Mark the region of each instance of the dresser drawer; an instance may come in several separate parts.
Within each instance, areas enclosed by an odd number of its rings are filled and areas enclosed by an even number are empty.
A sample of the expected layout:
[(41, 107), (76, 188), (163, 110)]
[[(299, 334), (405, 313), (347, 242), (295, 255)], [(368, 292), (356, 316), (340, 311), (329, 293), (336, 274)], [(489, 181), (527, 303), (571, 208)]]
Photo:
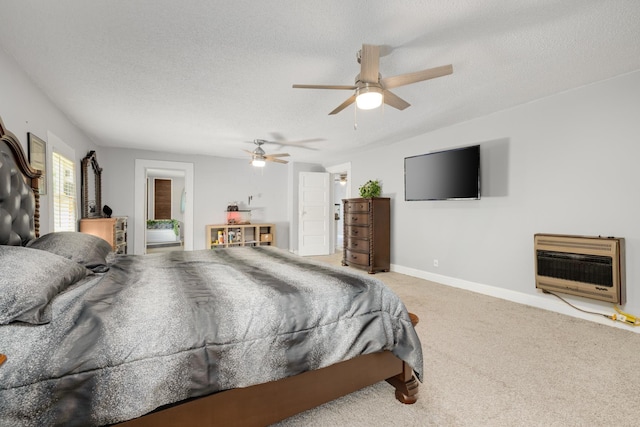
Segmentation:
[(124, 231), (116, 231), (115, 235), (115, 239), (116, 245), (119, 245), (125, 242), (126, 240), (126, 235)]
[(369, 239), (369, 228), (366, 226), (349, 226), (345, 228), (345, 238), (355, 237), (356, 238)]
[(350, 225), (360, 225), (364, 226), (368, 225), (369, 219), (369, 215), (365, 213), (357, 214), (352, 213), (350, 214), (345, 214), (345, 224)]
[(117, 231), (119, 231), (126, 232), (127, 226), (127, 219), (123, 217), (119, 217), (121, 218), (117, 218), (114, 226)]
[(370, 248), (369, 245), (369, 241), (365, 239), (348, 237), (346, 240), (346, 249), (353, 250), (361, 252), (369, 253)]
[(365, 201), (361, 202), (350, 202), (345, 204), (345, 214), (360, 212), (369, 212), (369, 205), (368, 201)]
[(348, 263), (355, 264), (363, 266), (369, 266), (370, 262), (370, 258), (368, 253), (358, 253), (347, 249), (345, 252), (345, 261)]

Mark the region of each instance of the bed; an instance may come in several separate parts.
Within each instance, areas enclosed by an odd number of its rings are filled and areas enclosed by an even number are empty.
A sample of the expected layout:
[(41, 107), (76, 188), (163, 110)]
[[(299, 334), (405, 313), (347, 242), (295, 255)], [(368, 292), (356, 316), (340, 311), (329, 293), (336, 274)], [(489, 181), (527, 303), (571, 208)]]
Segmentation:
[(197, 425), (267, 425), (385, 379), (395, 387), (396, 398), (405, 403), (415, 402), (422, 371), (421, 347), (409, 314), (399, 298), (375, 278), (343, 268), (326, 266), (272, 247), (241, 248), (114, 256), (100, 238), (80, 233), (50, 233), (39, 237), (37, 218), (37, 172), (29, 167), (19, 142), (0, 122), (0, 226), (0, 251), (2, 274), (0, 278), (0, 352), (7, 356), (0, 369), (0, 425), (127, 425), (132, 426)]

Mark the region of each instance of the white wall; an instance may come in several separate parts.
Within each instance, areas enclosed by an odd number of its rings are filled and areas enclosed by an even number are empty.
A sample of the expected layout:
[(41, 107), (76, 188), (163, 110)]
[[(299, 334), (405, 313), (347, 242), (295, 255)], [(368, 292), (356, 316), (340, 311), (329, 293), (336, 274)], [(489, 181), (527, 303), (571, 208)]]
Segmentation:
[[(234, 159), (197, 155), (181, 155), (140, 150), (101, 147), (98, 151), (100, 164), (103, 168), (103, 201), (113, 209), (113, 216), (121, 215), (133, 218), (135, 202), (134, 197), (134, 175), (135, 159), (184, 162), (194, 164), (194, 246), (196, 250), (205, 248), (205, 225), (210, 224), (223, 224), (226, 220), (226, 208), (229, 202), (237, 201), (241, 209), (252, 209), (252, 223), (267, 222), (276, 224), (276, 246), (288, 249), (289, 229), (287, 206), (287, 168), (278, 164), (269, 164), (264, 168), (254, 168), (244, 159)], [(128, 234), (134, 236), (134, 221), (128, 221)], [(248, 206), (248, 196), (254, 197)]]
[[(533, 243), (533, 233), (553, 233), (625, 237), (626, 241), (627, 304), (624, 311), (640, 314), (639, 262), (640, 250), (640, 142), (640, 71), (620, 77), (546, 98), (505, 111), (415, 137), (400, 143), (363, 153), (352, 160), (352, 190), (356, 195), (358, 186), (370, 179), (376, 178), (382, 181), (383, 195), (392, 197), (392, 263), (395, 270), (429, 277), (442, 282), (495, 293), (543, 307), (552, 296), (544, 296), (535, 290)], [(482, 199), (477, 201), (404, 201), (403, 158), (445, 148), (481, 144)], [(573, 298), (584, 307), (595, 307), (611, 314), (611, 305)], [(439, 260), (439, 267), (434, 267), (433, 259)]]
[[(78, 214), (80, 214), (80, 161), (91, 150), (96, 149), (96, 145), (68, 119), (64, 115), (16, 64), (13, 58), (0, 49), (0, 103), (0, 115), (7, 129), (16, 135), (20, 141), (25, 152), (28, 156), (27, 133), (32, 133), (47, 142), (49, 132), (53, 134), (75, 151), (77, 186)], [(49, 220), (50, 207), (52, 203), (49, 190), (46, 196), (42, 196), (40, 205), (41, 213), (40, 228), (41, 235), (50, 231)], [(51, 156), (46, 161), (50, 169)], [(51, 170), (47, 174), (51, 183)]]

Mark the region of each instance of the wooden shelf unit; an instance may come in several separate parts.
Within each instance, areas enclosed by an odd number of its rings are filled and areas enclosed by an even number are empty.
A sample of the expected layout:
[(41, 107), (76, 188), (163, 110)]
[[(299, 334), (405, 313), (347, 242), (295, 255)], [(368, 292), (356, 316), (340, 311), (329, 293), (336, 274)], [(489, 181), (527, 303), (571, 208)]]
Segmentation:
[(80, 224), (79, 231), (85, 233), (97, 236), (107, 241), (112, 247), (114, 252), (118, 254), (127, 254), (127, 217), (113, 217), (111, 218), (84, 218), (80, 220)]
[[(275, 245), (275, 225), (265, 223), (261, 224), (230, 224), (206, 225), (205, 241), (209, 249), (233, 247), (236, 246), (268, 246)], [(218, 237), (222, 236), (222, 242)]]

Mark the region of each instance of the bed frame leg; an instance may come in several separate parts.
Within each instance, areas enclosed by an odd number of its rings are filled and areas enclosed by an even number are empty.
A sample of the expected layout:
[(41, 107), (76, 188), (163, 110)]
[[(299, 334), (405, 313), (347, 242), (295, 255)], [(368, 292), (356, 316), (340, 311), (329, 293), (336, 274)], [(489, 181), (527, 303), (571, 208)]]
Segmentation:
[[(413, 373), (412, 368), (405, 362), (403, 362), (403, 369), (402, 373), (394, 377), (388, 378), (386, 381), (396, 388), (395, 395), (397, 400), (405, 404), (412, 404), (416, 402), (418, 392), (419, 384)], [(414, 327), (419, 323), (419, 317), (413, 313), (409, 313), (409, 316)]]
[(403, 362), (403, 372), (396, 376), (387, 379), (386, 381), (394, 387), (395, 387), (395, 396), (398, 401), (405, 404), (412, 404), (416, 402), (419, 388), (419, 383), (413, 374), (413, 371), (409, 365)]

